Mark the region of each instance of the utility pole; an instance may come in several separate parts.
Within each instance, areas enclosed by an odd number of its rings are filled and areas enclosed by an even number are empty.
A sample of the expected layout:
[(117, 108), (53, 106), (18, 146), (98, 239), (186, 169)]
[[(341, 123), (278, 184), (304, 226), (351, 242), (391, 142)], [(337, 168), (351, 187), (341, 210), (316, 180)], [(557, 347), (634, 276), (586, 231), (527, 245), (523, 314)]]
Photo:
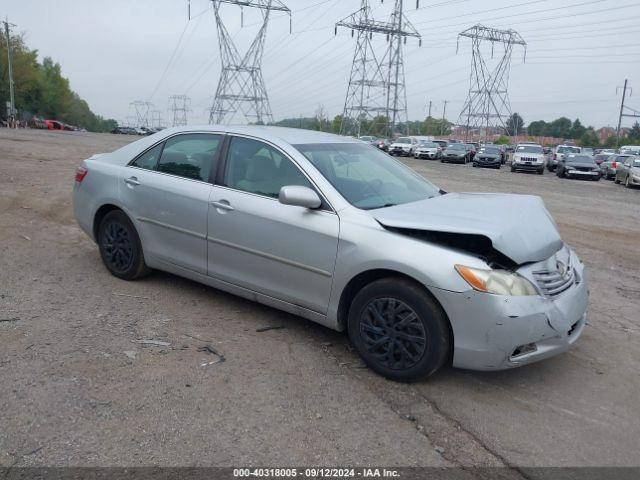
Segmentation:
[(448, 100), (444, 100), (444, 105), (442, 118), (441, 129), (441, 136), (445, 135), (444, 134), (445, 119), (447, 103), (448, 103)]
[(432, 108), (432, 101), (429, 101), (428, 116), (428, 118), (431, 118)]
[[(408, 128), (407, 110), (402, 47), (408, 37), (418, 38), (421, 45), (421, 36), (403, 14), (403, 0), (395, 0), (393, 11), (388, 22), (376, 20), (371, 16), (370, 0), (362, 0), (360, 9), (335, 24), (335, 34), (339, 26), (350, 29), (353, 37), (357, 31), (357, 40), (345, 102), (340, 133), (344, 134), (367, 133), (361, 131), (363, 123), (368, 122), (375, 132), (376, 128), (373, 121), (384, 117), (386, 134), (390, 139), (396, 126), (403, 123)], [(387, 51), (382, 54), (374, 49), (373, 33), (385, 35), (388, 43)]]
[[(617, 142), (618, 146), (620, 141), (621, 123), (623, 117), (640, 118), (640, 111), (634, 109), (625, 105), (626, 96), (627, 88), (630, 92), (630, 97), (632, 94), (632, 88), (627, 86), (629, 81), (625, 78), (624, 87), (620, 87), (616, 88), (616, 93), (621, 88), (623, 91), (622, 100), (620, 108), (619, 119), (616, 134)], [(634, 113), (625, 113), (625, 109), (629, 110)]]
[(10, 26), (16, 26), (9, 23), (7, 17), (4, 22), (4, 27), (7, 45), (8, 69), (10, 100), (8, 106), (8, 121), (10, 127), (15, 125), (16, 110), (15, 105), (13, 70), (13, 58), (11, 46), (10, 30)]

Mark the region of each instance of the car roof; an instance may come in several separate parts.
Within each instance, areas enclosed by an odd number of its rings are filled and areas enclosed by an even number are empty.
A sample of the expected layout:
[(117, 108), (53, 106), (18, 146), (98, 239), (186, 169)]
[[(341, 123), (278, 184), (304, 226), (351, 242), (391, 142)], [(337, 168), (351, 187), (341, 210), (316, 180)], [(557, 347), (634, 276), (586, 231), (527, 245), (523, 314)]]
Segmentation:
[(281, 141), (291, 144), (330, 143), (361, 143), (361, 141), (352, 137), (348, 137), (324, 132), (293, 128), (272, 126), (252, 125), (240, 125), (236, 126), (216, 125), (187, 125), (189, 126), (174, 127), (163, 130), (163, 134), (168, 135), (184, 132), (198, 132), (207, 131), (254, 136), (270, 141)]

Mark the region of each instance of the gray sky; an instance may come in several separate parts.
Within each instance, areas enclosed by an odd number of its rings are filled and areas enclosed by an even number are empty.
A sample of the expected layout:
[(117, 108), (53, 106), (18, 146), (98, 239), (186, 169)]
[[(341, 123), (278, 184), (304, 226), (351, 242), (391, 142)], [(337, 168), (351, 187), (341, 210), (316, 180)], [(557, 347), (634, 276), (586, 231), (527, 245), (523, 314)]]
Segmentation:
[[(448, 100), (447, 118), (456, 121), (469, 87), (471, 48), (469, 39), (461, 40), (461, 48), (456, 56), (456, 34), (478, 22), (487, 26), (516, 29), (528, 43), (526, 64), (521, 49), (514, 49), (509, 89), (512, 110), (520, 113), (527, 123), (538, 119), (551, 120), (563, 115), (597, 127), (616, 124), (620, 99), (615, 89), (627, 78), (637, 91), (627, 103), (640, 110), (640, 0), (421, 0), (417, 11), (413, 0), (406, 0), (406, 16), (423, 36), (422, 48), (411, 38), (404, 49), (409, 119), (425, 118), (429, 99), (434, 103), (433, 116), (442, 116), (443, 100)], [(168, 95), (186, 93), (193, 100), (189, 123), (206, 123), (220, 72), (219, 51), (214, 17), (209, 0), (191, 0), (192, 20), (187, 23), (187, 0), (55, 0), (5, 0), (0, 11), (25, 34), (29, 46), (59, 62), (73, 89), (80, 94), (97, 114), (123, 121), (131, 113), (129, 102), (150, 99), (168, 119)], [(293, 12), (293, 34), (289, 34), (289, 18), (275, 12), (269, 26), (263, 64), (263, 73), (275, 119), (312, 115), (321, 103), (331, 117), (342, 111), (355, 43), (348, 31), (342, 30), (334, 37), (334, 23), (360, 8), (360, 0), (284, 0)], [(228, 30), (243, 50), (256, 32), (257, 12), (244, 11), (244, 29), (240, 25), (240, 8), (229, 6), (223, 8)], [(387, 20), (393, 1), (371, 0), (374, 16)]]

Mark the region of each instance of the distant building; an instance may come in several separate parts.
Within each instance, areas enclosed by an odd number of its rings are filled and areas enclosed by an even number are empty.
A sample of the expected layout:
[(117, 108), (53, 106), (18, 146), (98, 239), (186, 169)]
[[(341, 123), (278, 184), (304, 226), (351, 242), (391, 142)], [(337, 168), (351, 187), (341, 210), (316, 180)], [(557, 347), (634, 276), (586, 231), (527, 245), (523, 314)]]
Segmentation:
[[(610, 137), (616, 136), (616, 129), (612, 127), (603, 127), (595, 131), (598, 137), (600, 142), (603, 143)], [(624, 137), (628, 136), (629, 132), (629, 128), (621, 128), (620, 135)]]

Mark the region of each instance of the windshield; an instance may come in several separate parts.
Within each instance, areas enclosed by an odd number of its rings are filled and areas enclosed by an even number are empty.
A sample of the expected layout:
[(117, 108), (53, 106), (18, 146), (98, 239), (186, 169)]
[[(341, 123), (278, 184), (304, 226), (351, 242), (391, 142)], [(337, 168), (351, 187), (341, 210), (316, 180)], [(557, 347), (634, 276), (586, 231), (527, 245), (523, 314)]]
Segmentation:
[(460, 150), (464, 151), (465, 150), (465, 146), (462, 144), (452, 144), (447, 147), (450, 150)]
[(567, 159), (567, 163), (595, 163), (593, 157), (584, 155), (576, 155), (574, 156), (569, 156)]
[(481, 150), (480, 148), (479, 153), (494, 154), (499, 154), (500, 152), (500, 150), (498, 148), (494, 147), (481, 147)]
[(595, 156), (596, 161), (597, 160), (601, 160), (606, 161), (609, 157), (611, 155), (605, 154), (599, 154)]
[(557, 148), (557, 153), (580, 153), (580, 149), (577, 147), (565, 146), (561, 146)]
[(401, 137), (397, 139), (395, 143), (405, 144), (409, 144), (411, 143), (411, 139), (408, 137)]
[(421, 143), (420, 141), (420, 146), (426, 148), (437, 148), (438, 146), (437, 144), (427, 141), (422, 141)]
[(371, 136), (362, 136), (358, 138), (363, 141), (369, 141), (367, 142), (375, 141), (376, 139), (375, 137)]
[(323, 175), (350, 204), (362, 209), (372, 209), (418, 201), (439, 195), (439, 189), (411, 170), (384, 153), (367, 145), (348, 143), (339, 143), (335, 144), (324, 143), (320, 144), (310, 144), (294, 145)]
[(542, 154), (543, 152), (542, 147), (534, 145), (522, 145), (517, 147), (517, 152), (522, 153), (535, 153)]

